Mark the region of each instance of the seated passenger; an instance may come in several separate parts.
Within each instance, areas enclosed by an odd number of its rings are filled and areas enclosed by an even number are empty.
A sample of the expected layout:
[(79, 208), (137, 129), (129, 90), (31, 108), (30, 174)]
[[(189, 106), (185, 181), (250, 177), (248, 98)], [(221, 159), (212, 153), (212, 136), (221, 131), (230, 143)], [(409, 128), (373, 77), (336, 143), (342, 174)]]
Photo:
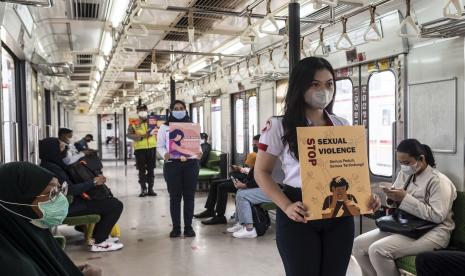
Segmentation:
[(461, 251), (453, 251), (442, 250), (438, 251), (430, 252), (425, 252), (420, 254), (416, 256), (415, 263), (416, 268), (417, 276), (435, 276), (439, 275), (448, 276), (463, 276), (465, 269), (465, 252)]
[(58, 134), (58, 136), (59, 140), (66, 144), (67, 148), (68, 146), (67, 155), (63, 158), (63, 162), (67, 165), (69, 165), (73, 164), (83, 157), (87, 154), (91, 154), (89, 150), (85, 150), (79, 153), (75, 146), (72, 142), (73, 132), (71, 129), (65, 128), (60, 128)]
[(92, 276), (101, 275), (101, 271), (88, 265), (76, 266), (70, 259), (55, 240), (49, 228), (60, 225), (66, 217), (68, 210), (68, 202), (64, 194), (65, 190), (51, 172), (30, 163), (22, 162), (13, 162), (0, 166), (0, 179), (2, 179), (0, 186), (0, 257), (1, 275), (34, 276), (40, 275), (45, 276), (76, 276), (81, 275)]
[(90, 149), (88, 145), (91, 141), (95, 141), (93, 140), (93, 136), (92, 134), (88, 134), (80, 140), (74, 144), (78, 152), (81, 152), (85, 150), (89, 150)]
[(208, 143), (208, 134), (206, 133), (200, 133), (201, 142), (202, 156), (200, 160), (200, 164), (202, 168), (205, 168), (207, 164), (212, 147), (210, 143)]
[[(395, 264), (395, 259), (410, 255), (415, 255), (437, 249), (444, 248), (448, 245), (451, 233), (455, 225), (452, 219), (452, 204), (456, 197), (456, 189), (450, 180), (435, 168), (435, 161), (430, 148), (426, 145), (420, 144), (416, 139), (406, 139), (397, 146), (397, 159), (401, 165), (401, 169), (393, 186), (389, 189), (384, 189), (388, 198), (397, 208), (421, 219), (427, 220), (439, 224), (419, 238), (415, 239), (398, 234), (383, 232), (378, 229), (373, 230), (357, 237), (354, 242), (353, 253), (361, 268), (364, 276), (377, 275), (390, 275), (400, 275)], [(406, 191), (403, 188), (408, 184)]]
[[(212, 217), (211, 219), (201, 222), (206, 225), (226, 224), (227, 220), (225, 214), (228, 196), (228, 193), (236, 193), (237, 189), (231, 179), (220, 179), (212, 182), (209, 191), (208, 197), (205, 206), (206, 210), (193, 216), (196, 218), (207, 218)], [(254, 152), (247, 155), (245, 164), (250, 167), (246, 168), (242, 168), (236, 165), (233, 172), (229, 175), (241, 181), (245, 181), (248, 176), (249, 169), (254, 167), (256, 152), (258, 149), (259, 134), (253, 138), (253, 148)]]
[(235, 165), (230, 166), (232, 170), (231, 174), (235, 176), (239, 176), (238, 173), (241, 173), (247, 175), (251, 168), (255, 167), (254, 166), (258, 150), (258, 146), (260, 137), (260, 134), (259, 134), (253, 137), (252, 145), (253, 149), (253, 151), (252, 152), (247, 154), (244, 162), (244, 166), (242, 167)]
[(39, 141), (39, 156), (41, 160), (41, 166), (54, 173), (60, 183), (68, 183), (68, 194), (73, 196), (73, 202), (69, 207), (68, 216), (72, 217), (77, 216), (93, 214), (97, 214), (101, 217), (99, 222), (95, 226), (93, 234), (94, 243), (90, 250), (94, 252), (114, 251), (122, 248), (123, 244), (118, 242), (116, 238), (109, 238), (112, 228), (117, 222), (123, 210), (123, 204), (119, 200), (112, 196), (111, 191), (105, 198), (93, 199), (88, 195), (105, 184), (106, 179), (102, 174), (94, 178), (82, 183), (73, 183), (66, 171), (66, 166), (61, 159), (66, 153), (66, 146), (56, 138), (47, 138)]
[(233, 233), (234, 238), (253, 238), (257, 237), (257, 233), (254, 227), (253, 222), (252, 209), (251, 205), (255, 205), (271, 201), (263, 192), (258, 186), (255, 181), (252, 169), (249, 173), (249, 177), (245, 183), (238, 181), (235, 182), (235, 186), (238, 190), (236, 196), (236, 210), (237, 224), (227, 229), (228, 232)]

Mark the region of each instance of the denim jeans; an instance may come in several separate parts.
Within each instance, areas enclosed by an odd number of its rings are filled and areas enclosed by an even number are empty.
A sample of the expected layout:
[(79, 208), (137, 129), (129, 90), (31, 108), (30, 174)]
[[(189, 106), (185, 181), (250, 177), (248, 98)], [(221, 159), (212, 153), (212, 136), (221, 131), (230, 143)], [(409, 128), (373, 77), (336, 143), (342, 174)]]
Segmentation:
[(241, 224), (252, 224), (253, 222), (252, 211), (251, 204), (254, 205), (266, 202), (271, 202), (271, 200), (264, 194), (260, 188), (253, 188), (251, 189), (241, 189), (237, 191), (236, 198), (236, 205), (237, 221)]

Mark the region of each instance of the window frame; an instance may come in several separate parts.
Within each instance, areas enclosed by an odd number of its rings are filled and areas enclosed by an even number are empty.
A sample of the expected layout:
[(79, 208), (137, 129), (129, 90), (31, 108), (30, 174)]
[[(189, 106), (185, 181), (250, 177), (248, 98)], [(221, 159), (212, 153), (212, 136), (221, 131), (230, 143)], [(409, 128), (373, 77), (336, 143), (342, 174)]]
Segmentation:
[[(374, 71), (370, 73), (367, 79), (367, 108), (368, 112), (367, 129), (367, 140), (368, 166), (370, 175), (374, 176), (378, 178), (387, 179), (392, 179), (394, 176), (393, 171), (393, 167), (395, 167), (394, 155), (395, 143), (396, 142), (392, 137), (393, 136), (392, 129), (392, 124), (391, 127), (391, 131), (392, 147), (391, 148), (393, 165), (392, 163), (391, 167), (391, 172), (389, 176), (381, 175), (373, 173), (371, 168), (370, 151), (371, 150), (370, 143), (370, 86), (370, 81), (373, 76), (385, 72), (391, 72), (394, 77), (394, 99), (395, 97), (394, 106), (394, 110), (397, 111), (397, 103), (396, 99), (397, 95), (396, 94), (398, 88), (397, 85), (397, 78), (396, 74), (394, 70), (390, 68), (386, 69)], [(394, 119), (396, 118), (396, 114), (394, 112)]]

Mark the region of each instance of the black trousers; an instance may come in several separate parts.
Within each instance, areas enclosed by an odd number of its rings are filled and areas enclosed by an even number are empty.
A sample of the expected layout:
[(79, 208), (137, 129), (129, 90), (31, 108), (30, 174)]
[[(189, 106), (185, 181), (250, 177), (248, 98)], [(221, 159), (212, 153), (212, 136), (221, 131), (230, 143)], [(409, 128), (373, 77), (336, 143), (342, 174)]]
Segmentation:
[(86, 209), (72, 213), (69, 213), (68, 216), (77, 216), (93, 214), (97, 214), (101, 217), (99, 222), (95, 226), (93, 233), (93, 237), (96, 243), (100, 243), (106, 240), (110, 234), (113, 227), (117, 222), (123, 210), (123, 203), (116, 198), (110, 198), (112, 199), (98, 200), (94, 200), (86, 201)]
[(184, 203), (183, 209), (184, 219), (184, 226), (191, 226), (194, 212), (194, 200), (198, 174), (199, 172), (199, 162), (196, 158), (195, 160), (188, 160), (184, 162), (175, 161), (165, 162), (164, 167), (164, 176), (167, 183), (167, 186), (170, 197), (170, 211), (173, 227), (181, 227), (181, 222), (180, 216), (181, 210), (181, 199)]
[(440, 250), (440, 251), (427, 252), (419, 254), (416, 258), (415, 262), (417, 274), (419, 276), (434, 276), (438, 275), (449, 276), (460, 276), (465, 274), (465, 252), (461, 251), (445, 251)]
[(217, 216), (224, 216), (226, 210), (228, 195), (231, 192), (236, 193), (237, 191), (233, 183), (230, 179), (224, 179), (220, 180), (216, 180), (212, 182), (210, 187), (209, 192), (205, 206), (206, 209), (210, 211), (215, 211)]
[[(276, 239), (278, 250), (281, 256), (287, 276), (345, 276), (350, 259), (354, 236), (354, 222), (353, 217), (348, 217), (311, 221), (307, 223), (299, 223), (289, 219), (283, 211), (278, 208), (276, 218)], [(301, 194), (301, 190), (289, 186), (285, 186), (285, 193), (292, 202), (302, 201)]]
[(147, 190), (147, 183), (148, 185), (148, 189), (152, 191), (154, 184), (154, 170), (156, 166), (156, 148), (151, 148), (149, 149), (139, 149), (134, 152), (136, 160), (136, 166), (139, 172), (139, 183), (142, 190)]

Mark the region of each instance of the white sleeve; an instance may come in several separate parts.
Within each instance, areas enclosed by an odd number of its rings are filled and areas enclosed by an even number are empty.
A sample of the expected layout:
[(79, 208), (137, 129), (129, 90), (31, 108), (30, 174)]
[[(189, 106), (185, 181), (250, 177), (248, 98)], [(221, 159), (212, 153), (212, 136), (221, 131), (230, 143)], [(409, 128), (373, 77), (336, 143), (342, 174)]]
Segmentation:
[(157, 135), (157, 151), (159, 155), (160, 155), (163, 159), (168, 150), (166, 147), (166, 142), (167, 144), (166, 137), (166, 132), (169, 131), (169, 127), (163, 124), (159, 129)]
[(78, 154), (74, 154), (69, 150), (67, 151), (67, 155), (64, 159), (63, 157), (63, 161), (66, 165), (70, 165), (73, 164), (86, 155), (82, 152)]
[(262, 129), (262, 133), (259, 142), (259, 146), (257, 147), (261, 150), (271, 154), (275, 156), (279, 156), (284, 149), (284, 145), (282, 140), (283, 132), (282, 121), (276, 118), (271, 118), (266, 122), (266, 126)]

